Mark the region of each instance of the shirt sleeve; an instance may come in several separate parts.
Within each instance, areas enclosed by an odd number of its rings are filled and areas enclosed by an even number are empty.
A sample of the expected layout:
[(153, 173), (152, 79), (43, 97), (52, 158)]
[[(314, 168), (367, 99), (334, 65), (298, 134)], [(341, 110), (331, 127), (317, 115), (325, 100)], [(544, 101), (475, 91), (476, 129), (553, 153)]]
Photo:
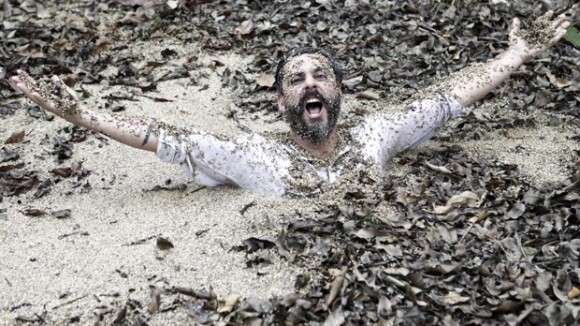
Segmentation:
[(465, 109), (453, 97), (445, 95), (437, 95), (436, 97), (419, 101), (413, 102), (407, 110), (394, 113), (379, 113), (368, 118), (358, 127), (354, 129), (355, 138), (361, 143), (363, 154), (366, 158), (375, 160), (382, 170), (383, 164), (404, 150), (415, 147), (433, 137), (439, 129), (445, 125), (448, 121), (461, 115)]
[(196, 183), (207, 186), (234, 185), (254, 192), (267, 193), (279, 196), (284, 195), (284, 179), (287, 175), (290, 162), (288, 158), (280, 154), (279, 150), (274, 142), (258, 135), (247, 137), (241, 137), (230, 140), (220, 139), (216, 136), (202, 133), (183, 136), (166, 135), (163, 131), (159, 137), (156, 155), (164, 162), (180, 164), (187, 176)]

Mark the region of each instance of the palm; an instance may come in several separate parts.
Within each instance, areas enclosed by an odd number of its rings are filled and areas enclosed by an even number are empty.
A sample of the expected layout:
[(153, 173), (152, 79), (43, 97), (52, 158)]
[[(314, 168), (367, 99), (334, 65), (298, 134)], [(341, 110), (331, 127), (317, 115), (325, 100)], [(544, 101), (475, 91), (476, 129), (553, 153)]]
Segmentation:
[(565, 35), (567, 27), (571, 24), (566, 19), (564, 14), (560, 15), (552, 20), (553, 12), (550, 11), (538, 19), (533, 21), (530, 25), (525, 28), (521, 28), (521, 24), (518, 18), (514, 19), (510, 33), (510, 48), (517, 51), (521, 56), (523, 61), (526, 62), (534, 58), (542, 52), (560, 40)]

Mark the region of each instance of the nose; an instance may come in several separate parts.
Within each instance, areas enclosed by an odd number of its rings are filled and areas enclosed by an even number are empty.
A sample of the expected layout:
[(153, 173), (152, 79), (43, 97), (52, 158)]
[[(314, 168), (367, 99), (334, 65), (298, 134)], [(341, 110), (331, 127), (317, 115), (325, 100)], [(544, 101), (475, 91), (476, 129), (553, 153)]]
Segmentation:
[(306, 88), (311, 89), (315, 89), (317, 88), (316, 81), (313, 75), (311, 74), (307, 74), (305, 77), (305, 84)]

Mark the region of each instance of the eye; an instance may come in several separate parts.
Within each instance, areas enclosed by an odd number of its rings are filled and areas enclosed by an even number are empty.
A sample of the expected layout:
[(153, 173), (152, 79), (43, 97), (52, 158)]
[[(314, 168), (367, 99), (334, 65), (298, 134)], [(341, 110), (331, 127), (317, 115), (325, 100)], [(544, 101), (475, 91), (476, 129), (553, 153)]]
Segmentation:
[(314, 77), (319, 80), (324, 80), (328, 79), (325, 77), (327, 76), (321, 73), (318, 74)]
[(297, 84), (303, 80), (303, 78), (301, 77), (293, 77), (292, 79), (291, 77), (290, 83), (293, 85)]

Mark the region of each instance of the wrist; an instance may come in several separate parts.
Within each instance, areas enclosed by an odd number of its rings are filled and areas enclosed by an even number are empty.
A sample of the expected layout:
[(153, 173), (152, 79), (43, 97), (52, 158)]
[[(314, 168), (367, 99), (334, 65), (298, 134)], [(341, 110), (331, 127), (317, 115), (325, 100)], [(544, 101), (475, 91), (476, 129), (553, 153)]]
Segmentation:
[(516, 69), (528, 61), (527, 55), (525, 51), (519, 48), (514, 47), (510, 47), (501, 55), (501, 59), (506, 63), (506, 65), (512, 66), (515, 70)]

